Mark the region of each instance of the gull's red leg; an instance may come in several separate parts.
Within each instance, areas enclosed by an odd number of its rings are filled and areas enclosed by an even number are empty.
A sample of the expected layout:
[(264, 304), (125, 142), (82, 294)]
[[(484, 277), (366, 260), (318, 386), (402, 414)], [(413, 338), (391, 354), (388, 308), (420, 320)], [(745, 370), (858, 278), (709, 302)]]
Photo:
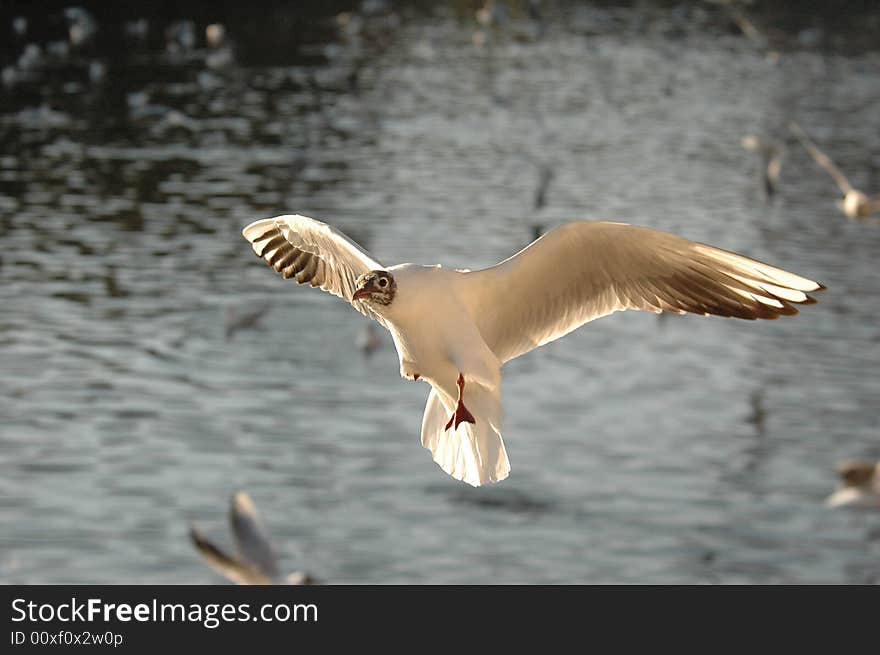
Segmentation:
[(463, 403), (463, 391), (465, 384), (463, 374), (460, 373), (457, 380), (458, 392), (458, 398), (456, 408), (445, 427), (445, 431), (454, 425), (456, 430), (461, 422), (467, 422), (475, 424), (475, 419)]

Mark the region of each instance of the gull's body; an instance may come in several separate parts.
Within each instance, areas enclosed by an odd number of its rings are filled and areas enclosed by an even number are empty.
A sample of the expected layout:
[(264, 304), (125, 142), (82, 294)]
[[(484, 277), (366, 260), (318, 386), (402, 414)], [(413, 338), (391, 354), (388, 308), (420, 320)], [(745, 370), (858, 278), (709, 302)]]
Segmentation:
[(358, 310), (389, 329), (399, 356), (401, 376), (413, 380), (426, 380), (431, 386), (422, 423), (422, 444), (432, 452), (435, 461), (450, 475), (475, 486), (507, 478), (510, 467), (501, 434), (500, 370), (504, 363), (555, 339), (596, 318), (627, 309), (722, 315), (748, 319), (771, 318), (798, 313), (792, 304), (815, 302), (807, 293), (823, 288), (819, 283), (741, 256), (659, 231), (618, 223), (574, 222), (552, 230), (513, 257), (482, 271), (462, 271), (436, 266), (405, 264), (386, 268), (340, 232), (325, 224), (297, 214), (253, 222), (242, 230), (255, 252), (286, 278), (294, 277), (347, 300)]
[(835, 492), (826, 499), (826, 505), (833, 507), (866, 507), (880, 509), (880, 462), (857, 460), (841, 462), (837, 467), (837, 472), (840, 479), (839, 485)]
[(880, 210), (880, 198), (871, 199), (863, 192), (853, 187), (847, 178), (827, 155), (820, 150), (801, 127), (795, 122), (791, 122), (788, 126), (814, 160), (820, 166), (832, 177), (843, 195), (836, 203), (842, 213), (849, 218), (867, 219)]

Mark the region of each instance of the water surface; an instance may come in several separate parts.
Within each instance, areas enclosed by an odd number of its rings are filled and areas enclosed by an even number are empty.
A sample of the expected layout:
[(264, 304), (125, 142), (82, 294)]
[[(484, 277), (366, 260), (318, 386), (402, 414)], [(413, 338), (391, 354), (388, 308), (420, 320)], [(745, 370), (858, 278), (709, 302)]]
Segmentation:
[[(170, 51), (163, 43), (164, 25), (151, 24), (150, 38), (110, 53), (96, 47), (43, 57), (3, 91), (0, 116), (0, 581), (19, 583), (205, 583), (219, 580), (198, 559), (186, 536), (191, 519), (224, 538), (227, 497), (238, 488), (251, 493), (276, 538), (285, 564), (335, 583), (875, 583), (880, 575), (878, 516), (827, 510), (821, 501), (833, 489), (836, 460), (879, 455), (880, 228), (844, 220), (834, 207), (835, 186), (783, 130), (788, 119), (797, 118), (866, 192), (880, 192), (879, 68), (877, 51), (812, 47), (793, 33), (777, 58), (744, 38), (714, 13), (567, 8), (563, 3), (540, 26), (515, 10), (478, 48), (471, 10), (381, 12), (339, 29), (332, 15), (314, 19), (313, 40), (264, 57), (248, 24), (227, 26), (236, 50), (224, 55), (204, 46), (200, 21), (194, 50)], [(505, 439), (513, 472), (501, 485), (475, 490), (444, 475), (418, 441), (427, 386), (402, 381), (390, 339), (369, 359), (356, 346), (366, 321), (343, 302), (281, 280), (254, 256), (239, 230), (252, 219), (295, 211), (336, 224), (387, 264), (409, 261), (475, 268), (495, 263), (531, 241), (533, 230), (575, 219), (621, 220), (667, 230), (750, 255), (823, 282), (830, 289), (796, 318), (763, 323), (634, 313), (616, 314), (513, 362), (504, 369)], [(761, 195), (757, 161), (738, 144), (750, 132), (787, 143), (780, 192), (769, 201)], [(228, 333), (229, 318), (263, 307), (263, 325)], [(542, 168), (554, 171), (542, 208), (534, 208)]]

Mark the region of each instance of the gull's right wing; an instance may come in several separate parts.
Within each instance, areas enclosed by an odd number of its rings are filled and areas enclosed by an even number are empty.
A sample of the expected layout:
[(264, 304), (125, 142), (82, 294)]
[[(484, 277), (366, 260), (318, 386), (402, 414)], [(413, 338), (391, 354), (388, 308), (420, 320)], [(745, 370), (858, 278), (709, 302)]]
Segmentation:
[(722, 249), (648, 228), (608, 222), (572, 222), (551, 231), (509, 259), (489, 269), (463, 273), (462, 293), (485, 341), (502, 363), (562, 336), (596, 318), (627, 309), (726, 316), (747, 319), (771, 319), (798, 312), (791, 304), (807, 304), (815, 302), (807, 293), (825, 288), (819, 283)]
[(272, 581), (277, 580), (280, 575), (277, 556), (271, 542), (268, 532), (258, 514), (251, 498), (245, 492), (238, 492), (233, 495), (230, 506), (229, 520), (239, 553), (239, 557)]

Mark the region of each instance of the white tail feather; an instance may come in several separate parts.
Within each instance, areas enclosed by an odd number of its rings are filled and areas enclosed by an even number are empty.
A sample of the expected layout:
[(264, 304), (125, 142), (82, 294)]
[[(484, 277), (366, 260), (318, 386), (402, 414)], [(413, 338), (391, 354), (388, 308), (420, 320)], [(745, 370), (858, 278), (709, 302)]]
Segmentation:
[(476, 424), (462, 422), (457, 429), (445, 427), (456, 403), (450, 398), (444, 398), (442, 393), (432, 388), (428, 398), (423, 419), (421, 434), (422, 445), (431, 451), (435, 462), (450, 476), (474, 486), (500, 481), (509, 476), (510, 466), (500, 431), (501, 425), (501, 410), (500, 393), (469, 380), (465, 393), (465, 404), (476, 420)]

